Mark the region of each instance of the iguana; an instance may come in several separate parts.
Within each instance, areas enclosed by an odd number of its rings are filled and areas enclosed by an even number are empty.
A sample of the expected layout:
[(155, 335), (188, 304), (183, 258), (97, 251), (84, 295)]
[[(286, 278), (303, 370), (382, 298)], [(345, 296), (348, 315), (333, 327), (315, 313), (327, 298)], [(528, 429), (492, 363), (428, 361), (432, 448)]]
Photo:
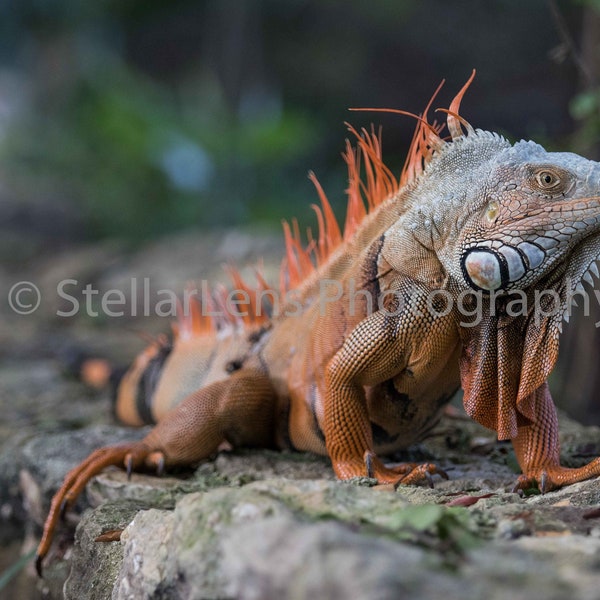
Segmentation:
[(463, 386), (465, 411), (477, 422), (497, 432), (499, 440), (511, 440), (522, 471), (515, 488), (537, 485), (544, 491), (600, 475), (600, 457), (577, 469), (560, 466), (557, 415), (546, 381), (557, 359), (559, 333), (573, 294), (597, 269), (594, 261), (600, 254), (600, 164), (570, 153), (551, 153), (529, 140), (512, 144), (496, 133), (475, 129), (458, 114), (461, 102), (475, 72), (444, 113), (449, 138), (442, 138), (442, 126), (427, 122), (431, 103), (420, 117), (401, 177), (397, 180), (381, 159), (380, 136), (372, 131), (357, 132), (357, 150), (348, 145), (345, 156), (349, 168), (348, 211), (343, 235), (317, 180), (319, 235), (303, 246), (296, 221), (285, 225), (286, 255), (277, 294), (258, 274), (258, 287), (252, 288), (233, 270), (233, 296), (220, 289), (201, 305), (190, 303), (190, 312), (181, 318), (172, 342), (160, 338), (139, 356), (121, 382), (116, 407), (121, 420), (136, 426), (150, 418), (158, 424), (139, 442), (101, 448), (69, 473), (52, 501), (37, 554), (38, 571), (49, 548), (59, 514), (71, 506), (90, 478), (111, 464), (130, 470), (194, 464), (212, 455), (224, 441), (234, 446), (290, 448), (329, 456), (338, 479), (367, 476), (386, 483), (415, 484), (445, 473), (434, 464), (385, 465), (378, 457), (409, 446), (426, 436), (457, 389)]

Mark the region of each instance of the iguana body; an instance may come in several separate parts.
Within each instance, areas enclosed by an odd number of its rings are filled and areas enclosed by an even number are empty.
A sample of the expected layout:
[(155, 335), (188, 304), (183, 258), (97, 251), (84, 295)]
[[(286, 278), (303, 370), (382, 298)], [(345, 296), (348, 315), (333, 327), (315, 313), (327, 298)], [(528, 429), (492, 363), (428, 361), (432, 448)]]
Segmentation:
[[(420, 120), (400, 184), (380, 162), (378, 137), (368, 134), (359, 140), (366, 172), (368, 215), (362, 203), (356, 156), (349, 149), (350, 187), (349, 213), (343, 239), (321, 191), (320, 236), (307, 250), (302, 247), (295, 227), (286, 228), (287, 254), (280, 295), (289, 297), (269, 320), (260, 314), (260, 303), (250, 303), (250, 314), (236, 319), (202, 319), (197, 309), (180, 324), (172, 350), (163, 342), (154, 345), (138, 358), (121, 384), (116, 412), (126, 421), (138, 425), (149, 415), (159, 423), (142, 442), (100, 449), (70, 473), (55, 496), (38, 551), (38, 567), (46, 554), (60, 509), (70, 505), (92, 476), (111, 463), (131, 469), (195, 463), (213, 454), (224, 440), (233, 445), (289, 448), (329, 455), (338, 478), (370, 475), (382, 482), (416, 483), (440, 471), (433, 464), (385, 466), (375, 455), (391, 453), (422, 439), (435, 424), (445, 404), (462, 384), (466, 410), (475, 420), (496, 431), (500, 439), (512, 439), (522, 472), (518, 487), (537, 483), (546, 490), (600, 474), (600, 458), (577, 470), (560, 467), (556, 412), (545, 382), (557, 358), (559, 328), (572, 290), (578, 286), (600, 253), (600, 165), (571, 154), (553, 154), (528, 141), (512, 145), (496, 134), (474, 130), (456, 113), (470, 80), (450, 106), (446, 123), (452, 139), (443, 141), (437, 129)], [(538, 290), (552, 290), (560, 300), (560, 309), (551, 314), (545, 303), (540, 317)], [(234, 287), (250, 295), (251, 289), (234, 273)], [(510, 303), (517, 295), (521, 301), (520, 312)], [(206, 324), (222, 325), (215, 335)], [(268, 290), (261, 278), (258, 291)]]

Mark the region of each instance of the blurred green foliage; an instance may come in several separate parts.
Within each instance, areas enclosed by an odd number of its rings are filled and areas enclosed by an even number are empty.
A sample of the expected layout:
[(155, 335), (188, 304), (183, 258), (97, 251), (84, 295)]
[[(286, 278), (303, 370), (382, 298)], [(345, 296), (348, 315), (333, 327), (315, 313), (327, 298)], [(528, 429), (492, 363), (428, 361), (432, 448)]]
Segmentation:
[[(24, 196), (43, 194), (58, 198), (82, 217), (86, 237), (118, 236), (137, 240), (185, 226), (277, 220), (287, 212), (280, 204), (308, 204), (305, 195), (308, 185), (298, 186), (300, 158), (319, 143), (318, 123), (292, 104), (283, 104), (279, 90), (269, 88), (266, 76), (252, 85), (241, 79), (228, 88), (227, 73), (221, 78), (194, 47), (195, 63), (178, 73), (157, 73), (142, 61), (133, 59), (127, 46), (147, 21), (155, 24), (161, 13), (180, 10), (194, 18), (193, 29), (199, 37), (210, 38), (191, 1), (156, 2), (114, 2), (84, 3), (76, 1), (30, 2), (4, 7), (4, 30), (13, 42), (14, 62), (27, 79), (0, 140), (0, 158), (4, 171)], [(149, 48), (149, 62), (160, 62), (161, 48)], [(221, 18), (214, 2), (203, 3), (202, 9), (217, 12), (216, 21)], [(26, 33), (25, 41), (15, 39), (14, 32)], [(233, 3), (229, 7), (238, 9), (249, 3)], [(174, 44), (172, 31), (163, 42)], [(234, 59), (231, 70), (244, 64)], [(224, 48), (217, 43), (214, 52), (221, 53)], [(304, 160), (303, 179), (309, 165)]]
[[(524, 8), (507, 0), (486, 7), (474, 0), (450, 6), (440, 0), (379, 0), (366, 4), (358, 0), (97, 0), (24, 0), (0, 5), (0, 175), (25, 202), (31, 198), (57, 203), (77, 216), (85, 238), (114, 236), (140, 240), (182, 227), (267, 222), (297, 214), (302, 222), (315, 196), (305, 174), (313, 168), (338, 209), (343, 205), (344, 167), (338, 153), (343, 149), (343, 119), (362, 126), (377, 117), (345, 113), (346, 107), (361, 105), (401, 107), (418, 111), (443, 76), (454, 76), (451, 89), (458, 89), (473, 67), (480, 67), (481, 87), (490, 91), (487, 101), (474, 95), (471, 106), (495, 114), (498, 122), (509, 128), (511, 118), (523, 120), (520, 134), (525, 134), (530, 122), (549, 122), (564, 130), (568, 93), (562, 80), (551, 81), (552, 65), (538, 63), (555, 39), (544, 0), (533, 0)], [(413, 123), (394, 117), (391, 146), (386, 144), (386, 157), (398, 173)], [(527, 103), (520, 91), (535, 62), (539, 93), (552, 117), (542, 116), (540, 103)], [(574, 115), (586, 111), (597, 100), (584, 94), (574, 102)], [(548, 20), (539, 39), (521, 35), (542, 18)], [(504, 86), (501, 103), (494, 91), (500, 80)], [(514, 36), (509, 41), (502, 31), (510, 22)], [(498, 129), (498, 123), (476, 121), (476, 125)], [(564, 2), (571, 14), (577, 6)], [(598, 134), (592, 126), (586, 134)]]
[(273, 209), (266, 204), (254, 207), (252, 201), (258, 182), (274, 203), (282, 181), (269, 180), (267, 174), (285, 171), (285, 167), (317, 137), (309, 119), (291, 110), (278, 116), (267, 115), (246, 121), (235, 121), (223, 102), (218, 102), (219, 89), (207, 81), (202, 87), (202, 97), (178, 97), (116, 61), (106, 61), (98, 68), (87, 69), (51, 115), (30, 115), (7, 135), (2, 147), (4, 164), (23, 176), (31, 175), (52, 187), (64, 187), (73, 200), (79, 200), (92, 236), (119, 235), (143, 237), (191, 223), (208, 225), (229, 219), (233, 222), (263, 217), (259, 211)]
[(600, 137), (600, 87), (588, 89), (574, 96), (570, 104), (570, 111), (574, 119), (580, 124), (574, 135), (571, 145), (574, 150), (585, 154), (591, 158), (598, 159), (595, 151), (598, 145), (598, 140)]
[[(107, 53), (102, 61), (96, 60), (81, 72), (58, 104), (45, 111), (35, 111), (16, 121), (6, 134), (1, 148), (3, 164), (17, 177), (39, 181), (49, 188), (64, 190), (74, 202), (81, 202), (80, 209), (92, 237), (111, 235), (141, 238), (188, 224), (210, 224), (262, 218), (272, 210), (284, 185), (286, 166), (316, 140), (317, 132), (309, 119), (297, 111), (289, 110), (279, 114), (266, 113), (247, 120), (235, 119), (220, 96), (219, 86), (208, 78), (191, 94), (175, 94)], [(253, 202), (258, 186), (271, 202)], [(269, 176), (279, 172), (279, 180)]]

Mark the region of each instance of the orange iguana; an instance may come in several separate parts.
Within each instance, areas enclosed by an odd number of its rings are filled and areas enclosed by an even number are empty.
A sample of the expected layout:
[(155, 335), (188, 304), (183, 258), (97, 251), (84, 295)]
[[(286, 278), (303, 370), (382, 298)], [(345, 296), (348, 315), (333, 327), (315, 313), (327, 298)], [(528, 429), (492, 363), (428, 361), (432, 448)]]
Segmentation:
[[(376, 454), (388, 454), (424, 438), (436, 423), (445, 404), (462, 385), (467, 414), (502, 438), (512, 440), (522, 472), (516, 488), (538, 484), (543, 491), (600, 475), (600, 457), (579, 469), (560, 466), (557, 415), (546, 381), (557, 359), (559, 332), (574, 291), (597, 270), (595, 261), (600, 253), (600, 165), (570, 153), (550, 153), (531, 141), (512, 144), (496, 133), (473, 129), (457, 112), (472, 76), (445, 112), (449, 138), (441, 138), (442, 126), (427, 123), (427, 110), (417, 121), (415, 136), (399, 182), (381, 160), (379, 136), (365, 131), (357, 135), (358, 150), (348, 145), (345, 157), (349, 167), (349, 203), (343, 236), (320, 186), (319, 236), (304, 247), (296, 223), (284, 226), (287, 250), (277, 295), (259, 274), (257, 289), (250, 288), (233, 270), (233, 311), (221, 289), (180, 321), (172, 342), (158, 341), (137, 358), (119, 386), (116, 412), (127, 424), (140, 425), (149, 417), (158, 424), (142, 441), (98, 449), (70, 473), (54, 497), (37, 554), (38, 571), (47, 552), (59, 514), (71, 505), (91, 477), (112, 464), (131, 470), (193, 464), (213, 454), (224, 440), (233, 446), (291, 448), (330, 456), (337, 477), (371, 476), (381, 482), (413, 484), (444, 473), (433, 464), (385, 466)], [(265, 316), (265, 304), (271, 304), (271, 316)]]

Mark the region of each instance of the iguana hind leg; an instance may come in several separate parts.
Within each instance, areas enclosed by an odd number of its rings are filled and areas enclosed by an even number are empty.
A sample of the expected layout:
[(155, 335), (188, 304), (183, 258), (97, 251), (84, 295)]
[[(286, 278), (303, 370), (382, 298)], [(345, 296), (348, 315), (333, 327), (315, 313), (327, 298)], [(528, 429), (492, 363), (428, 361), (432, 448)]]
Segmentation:
[(269, 379), (260, 372), (242, 369), (227, 379), (207, 386), (190, 395), (168, 414), (143, 440), (134, 443), (100, 448), (67, 474), (62, 485), (53, 497), (36, 557), (36, 568), (41, 575), (41, 564), (50, 547), (54, 531), (60, 517), (74, 502), (92, 477), (111, 465), (131, 470), (146, 467), (161, 471), (163, 466), (190, 465), (208, 457), (216, 451), (220, 443), (226, 440), (235, 446), (241, 445), (269, 447), (273, 445), (275, 402), (275, 395)]
[(555, 407), (546, 383), (533, 393), (534, 413), (537, 419), (533, 423), (519, 428), (517, 437), (512, 441), (518, 461), (523, 473), (518, 479), (514, 490), (525, 489), (537, 486), (543, 492), (588, 479), (592, 477), (600, 476), (600, 457), (579, 468), (569, 468), (560, 465), (558, 430), (558, 420)]

